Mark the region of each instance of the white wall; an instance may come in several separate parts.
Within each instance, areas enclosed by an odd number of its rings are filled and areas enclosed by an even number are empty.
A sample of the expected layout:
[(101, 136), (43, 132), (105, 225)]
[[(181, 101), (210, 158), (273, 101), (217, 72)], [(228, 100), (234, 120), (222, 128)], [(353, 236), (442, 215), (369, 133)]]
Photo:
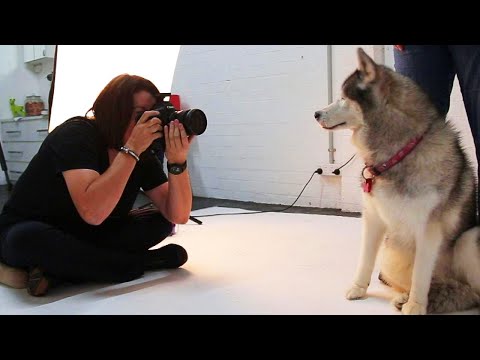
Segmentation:
[[(48, 107), (48, 95), (50, 87), (50, 82), (45, 78), (53, 69), (53, 60), (49, 59), (45, 60), (39, 73), (35, 73), (32, 66), (24, 63), (23, 45), (0, 45), (0, 119), (7, 119), (12, 117), (9, 104), (9, 97), (16, 98), (16, 105), (23, 105), (25, 100), (26, 96), (33, 94), (40, 95), (44, 101), (46, 109)], [(0, 184), (6, 184), (4, 172), (0, 170)]]
[[(289, 204), (293, 202), (319, 163), (327, 161), (327, 154), (321, 151), (321, 145), (327, 141), (327, 134), (315, 123), (313, 115), (316, 109), (327, 104), (326, 46), (257, 46), (223, 45), (219, 46), (181, 46), (171, 92), (180, 94), (183, 108), (199, 108), (205, 111), (208, 118), (208, 126), (206, 132), (197, 138), (189, 161), (194, 194), (198, 196), (278, 204)], [(320, 205), (320, 199), (335, 198), (334, 194), (319, 196), (318, 178), (315, 186), (310, 186), (297, 204)], [(325, 194), (331, 189), (325, 188)]]
[[(327, 45), (307, 46), (223, 45), (219, 46), (181, 46), (171, 92), (180, 94), (183, 108), (200, 108), (206, 112), (209, 121), (207, 131), (196, 139), (191, 154), (190, 165), (194, 194), (198, 196), (276, 204), (291, 205), (317, 167), (328, 163), (328, 133), (319, 127), (313, 115), (316, 110), (328, 104), (327, 65)], [(321, 177), (316, 175), (296, 204), (300, 206), (310, 206), (326, 208), (339, 208), (358, 212), (359, 194), (350, 184), (357, 183), (358, 172), (352, 171), (356, 166), (354, 162), (343, 170), (343, 177)], [(341, 81), (356, 67), (355, 46), (333, 46), (334, 98), (339, 94)], [(336, 163), (340, 164), (349, 159), (354, 153), (347, 133), (335, 133)], [(372, 46), (364, 46), (368, 52), (372, 51)]]
[[(327, 83), (327, 56), (326, 45), (297, 46), (233, 45), (217, 46), (182, 46), (180, 51), (171, 91), (180, 94), (183, 108), (201, 108), (206, 112), (209, 121), (207, 131), (197, 138), (191, 153), (190, 165), (194, 194), (198, 196), (276, 204), (290, 205), (296, 198), (315, 169), (328, 163), (328, 133), (321, 130), (313, 118), (314, 111), (328, 104)], [(360, 173), (363, 166), (360, 159), (356, 158), (343, 169), (341, 176), (315, 176), (295, 205), (342, 209), (344, 211), (361, 211)], [(343, 80), (357, 67), (356, 48), (362, 46), (372, 57), (393, 67), (392, 45), (365, 45), (332, 45), (333, 100), (338, 97)], [(473, 145), (457, 83), (453, 91), (450, 115), (461, 130), (472, 157)], [(340, 165), (347, 161), (356, 151), (350, 142), (350, 131), (334, 132), (335, 164)]]
[[(200, 108), (206, 112), (208, 119), (208, 130), (196, 139), (189, 158), (194, 195), (198, 196), (276, 204), (290, 205), (296, 198), (316, 168), (328, 164), (328, 134), (319, 127), (313, 117), (314, 111), (328, 104), (327, 83), (327, 45), (240, 45), (196, 46), (183, 45), (180, 49), (171, 92), (180, 94), (183, 108)], [(360, 171), (363, 166), (359, 158), (342, 169), (342, 176), (315, 176), (295, 205), (361, 211)], [(38, 92), (47, 104), (50, 83), (45, 78), (47, 70), (37, 75), (23, 61), (23, 45), (5, 45), (0, 47), (0, 118), (11, 117), (7, 99), (13, 95), (20, 104), (31, 92)], [(371, 56), (379, 57), (373, 45), (332, 45), (333, 100), (338, 97), (343, 80), (356, 66), (356, 47), (363, 46)], [(475, 160), (473, 143), (457, 81), (452, 96), (451, 110), (449, 116), (462, 132), (469, 156)], [(350, 142), (350, 131), (334, 132), (335, 163), (340, 166), (356, 152)], [(385, 45), (385, 64), (393, 67), (392, 45)], [(6, 183), (2, 172), (0, 172), (0, 183)]]

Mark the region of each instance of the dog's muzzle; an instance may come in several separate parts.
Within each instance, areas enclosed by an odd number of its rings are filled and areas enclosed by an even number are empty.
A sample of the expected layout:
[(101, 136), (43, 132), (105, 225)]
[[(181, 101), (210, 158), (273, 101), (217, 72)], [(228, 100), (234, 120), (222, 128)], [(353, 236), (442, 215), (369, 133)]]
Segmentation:
[(324, 112), (322, 111), (316, 111), (314, 115), (314, 116), (316, 120), (322, 128), (328, 129), (327, 125), (324, 119), (322, 119), (324, 115)]

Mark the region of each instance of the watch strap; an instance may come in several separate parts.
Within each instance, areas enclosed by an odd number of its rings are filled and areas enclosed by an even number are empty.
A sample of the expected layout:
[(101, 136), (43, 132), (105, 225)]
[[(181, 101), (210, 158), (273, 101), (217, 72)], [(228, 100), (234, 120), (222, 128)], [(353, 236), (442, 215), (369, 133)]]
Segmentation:
[[(169, 173), (176, 174), (174, 175), (181, 174), (187, 167), (187, 161), (181, 164), (177, 163), (169, 163), (167, 160), (167, 169)], [(182, 170), (180, 171), (177, 170)]]

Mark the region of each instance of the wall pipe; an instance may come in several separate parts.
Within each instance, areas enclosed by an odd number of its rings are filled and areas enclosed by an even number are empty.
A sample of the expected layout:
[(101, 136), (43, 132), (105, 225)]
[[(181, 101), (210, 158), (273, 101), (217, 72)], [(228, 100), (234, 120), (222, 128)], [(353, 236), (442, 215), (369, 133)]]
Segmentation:
[[(333, 101), (333, 76), (332, 71), (333, 67), (332, 60), (332, 45), (327, 45), (327, 72), (328, 76), (327, 81), (328, 90), (327, 88), (328, 98), (328, 104), (331, 104)], [(333, 131), (329, 131), (329, 145), (328, 149), (329, 155), (329, 163), (334, 165), (335, 161), (334, 154), (336, 150), (334, 147), (334, 136)]]

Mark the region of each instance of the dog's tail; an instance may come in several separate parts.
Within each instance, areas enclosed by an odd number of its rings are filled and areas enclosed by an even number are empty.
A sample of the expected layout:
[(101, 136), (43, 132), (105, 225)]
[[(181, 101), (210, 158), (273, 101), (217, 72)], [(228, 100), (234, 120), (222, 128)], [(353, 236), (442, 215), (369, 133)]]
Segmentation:
[(454, 279), (448, 279), (441, 282), (437, 282), (433, 281), (429, 291), (429, 295), (427, 313), (448, 313), (473, 309), (474, 308), (480, 306), (480, 296), (471, 285), (459, 281)]

